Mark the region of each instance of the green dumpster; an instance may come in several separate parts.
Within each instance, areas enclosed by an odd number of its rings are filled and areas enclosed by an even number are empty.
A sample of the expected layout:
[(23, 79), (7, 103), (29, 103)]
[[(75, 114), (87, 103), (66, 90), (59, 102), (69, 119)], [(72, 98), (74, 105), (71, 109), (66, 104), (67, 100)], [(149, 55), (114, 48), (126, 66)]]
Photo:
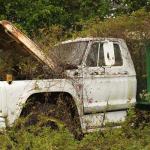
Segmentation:
[(147, 87), (146, 92), (142, 98), (138, 100), (137, 101), (137, 106), (141, 108), (146, 109), (148, 108), (150, 111), (150, 41), (148, 41), (145, 43), (146, 55), (146, 68), (147, 82)]

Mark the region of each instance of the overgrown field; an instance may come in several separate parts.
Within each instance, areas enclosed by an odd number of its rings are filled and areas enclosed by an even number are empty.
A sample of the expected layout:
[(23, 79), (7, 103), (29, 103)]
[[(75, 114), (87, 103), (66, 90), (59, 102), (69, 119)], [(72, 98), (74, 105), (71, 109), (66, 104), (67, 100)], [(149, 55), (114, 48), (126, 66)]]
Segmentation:
[(41, 127), (41, 122), (37, 124), (30, 126), (25, 125), (23, 120), (19, 120), (13, 127), (4, 132), (0, 133), (0, 149), (7, 150), (5, 149), (19, 150), (17, 149), (24, 150), (22, 149), (28, 150), (32, 150), (30, 149), (37, 150), (122, 150), (126, 149), (129, 150), (150, 150), (150, 130), (149, 117), (149, 113), (141, 113), (137, 115), (134, 110), (130, 110), (128, 114), (127, 121), (123, 123), (122, 128), (117, 129), (107, 128), (104, 131), (100, 131), (84, 135), (84, 137), (80, 140), (75, 139), (73, 135), (66, 129), (64, 125), (58, 123), (59, 128), (55, 128), (46, 123), (44, 118), (40, 120), (44, 123)]
[[(122, 149), (137, 150), (142, 150), (140, 149), (149, 150), (150, 148), (150, 112), (144, 112), (140, 113), (134, 110), (129, 110), (128, 116), (125, 122), (122, 124), (122, 128), (117, 129), (107, 128), (103, 131), (99, 131), (94, 133), (87, 134), (80, 140), (76, 139), (72, 133), (67, 129), (63, 123), (59, 122), (58, 127), (48, 122), (50, 120), (47, 118), (41, 118), (40, 123), (36, 123), (29, 126), (25, 124), (24, 119), (20, 119), (13, 127), (8, 129), (5, 131), (0, 133), (0, 149), (8, 149), (16, 150), (21, 149), (29, 150), (33, 149), (38, 150), (118, 150)], [(50, 52), (51, 47), (56, 43), (60, 41), (72, 38), (81, 37), (114, 37), (121, 38), (125, 39), (129, 48), (136, 69), (138, 81), (138, 91), (137, 96), (140, 96), (141, 91), (145, 90), (146, 86), (145, 81), (146, 81), (145, 56), (145, 43), (150, 40), (150, 13), (143, 10), (138, 11), (133, 13), (129, 16), (125, 15), (114, 18), (107, 19), (102, 21), (99, 19), (90, 20), (84, 23), (80, 22), (78, 27), (82, 26), (82, 31), (79, 32), (75, 31), (66, 31), (60, 26), (55, 25), (53, 26), (40, 29), (38, 34), (32, 35), (33, 37), (39, 44), (45, 52)], [(37, 68), (43, 73), (36, 63), (32, 60), (24, 59), (23, 60), (21, 56), (19, 61), (17, 56), (16, 58), (19, 63), (17, 67), (22, 69), (20, 75), (25, 79), (33, 79), (34, 77), (33, 71), (37, 76)], [(12, 60), (7, 58), (4, 61), (3, 66), (4, 67), (0, 66), (0, 73), (3, 73), (3, 68), (7, 69), (4, 74), (12, 69), (10, 65), (13, 65)], [(37, 79), (42, 78), (51, 78), (48, 74), (41, 75), (35, 78)]]

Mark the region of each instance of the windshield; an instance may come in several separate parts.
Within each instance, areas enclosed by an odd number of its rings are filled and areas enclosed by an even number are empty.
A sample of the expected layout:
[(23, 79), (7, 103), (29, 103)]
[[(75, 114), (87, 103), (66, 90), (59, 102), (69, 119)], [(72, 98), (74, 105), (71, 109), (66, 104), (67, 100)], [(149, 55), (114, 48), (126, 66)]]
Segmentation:
[(56, 58), (59, 58), (60, 63), (64, 64), (68, 64), (79, 65), (81, 64), (82, 58), (87, 47), (88, 43), (88, 41), (82, 41), (78, 42), (72, 42), (64, 44), (61, 44), (54, 47), (54, 52), (53, 50), (54, 54), (58, 57)]

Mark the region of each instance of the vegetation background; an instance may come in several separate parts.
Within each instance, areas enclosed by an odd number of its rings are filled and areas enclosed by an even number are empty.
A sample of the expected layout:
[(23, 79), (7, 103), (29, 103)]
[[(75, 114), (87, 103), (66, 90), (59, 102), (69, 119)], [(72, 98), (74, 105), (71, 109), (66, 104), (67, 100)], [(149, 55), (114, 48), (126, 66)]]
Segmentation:
[[(145, 43), (150, 40), (150, 0), (94, 0), (74, 0), (76, 1), (68, 0), (0, 0), (0, 20), (5, 19), (14, 23), (33, 39), (37, 41), (44, 51), (48, 50), (57, 42), (71, 38), (91, 36), (94, 37), (117, 37), (125, 39), (131, 53), (136, 69), (138, 81), (138, 94), (145, 89), (146, 72), (145, 71)], [(147, 150), (150, 149), (150, 126), (148, 122), (149, 120), (148, 114), (145, 115), (137, 114), (136, 115), (133, 110), (129, 112), (128, 120), (123, 124), (123, 128), (114, 130), (110, 129), (86, 135), (81, 141), (76, 140), (70, 132), (66, 128), (61, 128), (58, 130), (52, 130), (46, 127), (33, 126), (29, 127), (24, 127), (18, 130), (15, 126), (7, 131), (6, 133), (0, 135), (0, 148), (3, 149), (73, 149), (83, 149), (87, 150), (96, 149), (143, 149)], [(131, 124), (136, 125), (131, 127)]]

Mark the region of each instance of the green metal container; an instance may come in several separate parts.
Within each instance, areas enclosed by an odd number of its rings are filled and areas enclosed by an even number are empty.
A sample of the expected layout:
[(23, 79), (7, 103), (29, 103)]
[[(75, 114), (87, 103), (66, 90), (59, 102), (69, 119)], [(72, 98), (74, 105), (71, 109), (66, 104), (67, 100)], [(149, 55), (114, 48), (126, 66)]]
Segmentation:
[(150, 109), (150, 41), (146, 41), (148, 42), (145, 42), (146, 56), (146, 68), (147, 82), (147, 87), (146, 91), (144, 95), (141, 99), (137, 101), (137, 106), (144, 109), (146, 108)]
[[(150, 93), (150, 43), (149, 41), (146, 45), (146, 62), (147, 76), (147, 92)], [(149, 100), (149, 102), (150, 102), (150, 101)]]

